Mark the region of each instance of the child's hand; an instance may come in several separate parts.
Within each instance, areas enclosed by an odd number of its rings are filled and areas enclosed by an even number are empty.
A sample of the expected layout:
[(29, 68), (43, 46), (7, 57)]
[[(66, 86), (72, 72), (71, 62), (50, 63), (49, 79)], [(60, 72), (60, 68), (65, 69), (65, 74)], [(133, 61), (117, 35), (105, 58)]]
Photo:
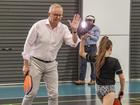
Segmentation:
[(81, 40), (85, 40), (89, 37), (91, 36), (87, 33), (81, 37)]
[(118, 95), (119, 98), (121, 99), (123, 97), (124, 93), (123, 91), (120, 91)]

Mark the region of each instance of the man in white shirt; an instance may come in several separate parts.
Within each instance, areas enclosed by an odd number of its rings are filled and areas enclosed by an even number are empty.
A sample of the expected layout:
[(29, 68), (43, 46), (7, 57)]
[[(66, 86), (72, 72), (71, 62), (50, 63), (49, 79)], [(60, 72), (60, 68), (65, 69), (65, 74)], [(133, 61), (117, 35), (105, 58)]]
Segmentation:
[(57, 4), (52, 4), (49, 9), (48, 16), (49, 16), (47, 19), (41, 20), (35, 23), (31, 28), (29, 32), (24, 46), (24, 50), (22, 54), (24, 60), (23, 71), (25, 75), (28, 71), (32, 77), (33, 83), (33, 87), (30, 93), (25, 95), (22, 102), (22, 105), (32, 105), (32, 102), (38, 91), (41, 78), (42, 76), (44, 81), (45, 82), (48, 93), (48, 105), (58, 105), (58, 76), (57, 65), (57, 61), (55, 61), (58, 52), (63, 42), (66, 42), (64, 43), (73, 47), (76, 47), (79, 41), (79, 39), (76, 32), (80, 21), (80, 16), (77, 14), (75, 14), (72, 21), (69, 21), (70, 26), (72, 30), (72, 34), (69, 30), (68, 27), (60, 22), (63, 16), (63, 8), (61, 5)]

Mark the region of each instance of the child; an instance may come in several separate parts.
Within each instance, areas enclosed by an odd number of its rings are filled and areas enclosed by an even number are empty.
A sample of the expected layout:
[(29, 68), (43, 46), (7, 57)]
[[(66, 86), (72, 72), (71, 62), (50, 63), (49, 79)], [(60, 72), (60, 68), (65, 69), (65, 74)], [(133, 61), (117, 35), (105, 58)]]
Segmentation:
[(113, 105), (114, 100), (115, 96), (115, 73), (119, 76), (120, 84), (120, 89), (119, 96), (122, 97), (124, 92), (124, 85), (125, 81), (122, 69), (121, 68), (120, 64), (118, 60), (118, 59), (111, 57), (110, 56), (112, 52), (112, 43), (110, 39), (106, 36), (103, 37), (100, 42), (98, 49), (99, 51), (97, 56), (96, 57), (91, 54), (87, 54), (84, 49), (84, 47), (85, 39), (90, 35), (86, 34), (81, 38), (80, 49), (79, 54), (84, 58), (91, 62), (95, 62), (96, 64), (96, 76), (97, 90), (97, 94), (99, 98), (100, 98), (103, 104), (104, 105)]

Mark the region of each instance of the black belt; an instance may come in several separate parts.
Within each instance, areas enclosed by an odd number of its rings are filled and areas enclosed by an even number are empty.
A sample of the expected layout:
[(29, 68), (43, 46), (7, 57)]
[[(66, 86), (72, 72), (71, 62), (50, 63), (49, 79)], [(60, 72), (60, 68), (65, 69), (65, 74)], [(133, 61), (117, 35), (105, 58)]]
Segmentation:
[(35, 57), (32, 58), (34, 58), (45, 63), (50, 63), (54, 61), (45, 61)]

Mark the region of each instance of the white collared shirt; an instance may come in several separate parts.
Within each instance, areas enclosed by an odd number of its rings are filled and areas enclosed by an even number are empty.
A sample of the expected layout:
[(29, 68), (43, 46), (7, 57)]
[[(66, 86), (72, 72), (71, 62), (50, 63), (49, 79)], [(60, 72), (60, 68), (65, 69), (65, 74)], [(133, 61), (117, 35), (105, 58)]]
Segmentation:
[(53, 30), (51, 27), (48, 19), (44, 19), (37, 22), (32, 26), (29, 32), (26, 40), (24, 46), (24, 51), (22, 52), (23, 58), (29, 60), (31, 56), (37, 57), (38, 58), (42, 60), (51, 61), (55, 60), (57, 56), (57, 54), (59, 50), (63, 43), (64, 42), (66, 42), (64, 43), (73, 47), (76, 47), (78, 44), (80, 40), (79, 37), (76, 43), (73, 42), (72, 35), (67, 26), (63, 24), (60, 21), (57, 26)]

